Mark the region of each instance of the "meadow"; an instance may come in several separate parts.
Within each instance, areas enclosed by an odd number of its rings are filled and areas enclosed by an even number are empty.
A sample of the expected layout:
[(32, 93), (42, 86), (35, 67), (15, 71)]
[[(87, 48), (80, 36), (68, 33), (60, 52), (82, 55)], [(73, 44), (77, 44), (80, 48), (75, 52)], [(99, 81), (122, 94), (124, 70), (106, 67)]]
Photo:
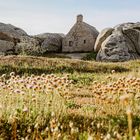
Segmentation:
[(92, 61), (76, 60), (61, 58), (31, 57), (27, 56), (1, 56), (0, 59), (0, 130), (0, 139), (5, 140), (13, 139), (14, 140), (140, 140), (139, 131), (140, 133), (140, 60), (117, 63), (104, 63)]

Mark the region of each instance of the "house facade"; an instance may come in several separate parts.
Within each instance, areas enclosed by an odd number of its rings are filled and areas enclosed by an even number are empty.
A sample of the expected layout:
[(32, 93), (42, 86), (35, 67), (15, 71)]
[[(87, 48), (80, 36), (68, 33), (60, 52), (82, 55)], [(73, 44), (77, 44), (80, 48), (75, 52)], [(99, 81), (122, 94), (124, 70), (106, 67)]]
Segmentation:
[(94, 45), (97, 37), (99, 33), (96, 29), (96, 28), (84, 22), (83, 21), (83, 15), (78, 15), (77, 18), (77, 20), (75, 24), (68, 33), (63, 40), (62, 47), (62, 52), (90, 52), (94, 50)]

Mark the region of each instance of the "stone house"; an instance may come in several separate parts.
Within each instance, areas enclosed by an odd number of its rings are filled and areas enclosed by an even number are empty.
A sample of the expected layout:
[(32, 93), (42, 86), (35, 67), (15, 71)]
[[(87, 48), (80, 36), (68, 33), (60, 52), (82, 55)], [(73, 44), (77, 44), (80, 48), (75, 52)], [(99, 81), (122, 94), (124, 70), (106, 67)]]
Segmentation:
[(83, 17), (82, 15), (78, 15), (77, 18), (77, 22), (75, 24), (68, 33), (63, 40), (62, 47), (62, 52), (90, 52), (94, 50), (94, 45), (97, 37), (99, 33), (96, 29), (96, 28), (84, 22), (83, 21)]

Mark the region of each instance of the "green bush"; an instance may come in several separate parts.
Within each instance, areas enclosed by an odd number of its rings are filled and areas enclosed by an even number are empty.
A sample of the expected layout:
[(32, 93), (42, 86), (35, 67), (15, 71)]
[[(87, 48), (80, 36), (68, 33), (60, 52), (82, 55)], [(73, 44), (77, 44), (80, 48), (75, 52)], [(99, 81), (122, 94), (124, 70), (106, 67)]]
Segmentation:
[(96, 60), (97, 53), (93, 52), (90, 53), (86, 55), (86, 56), (81, 59), (83, 60)]

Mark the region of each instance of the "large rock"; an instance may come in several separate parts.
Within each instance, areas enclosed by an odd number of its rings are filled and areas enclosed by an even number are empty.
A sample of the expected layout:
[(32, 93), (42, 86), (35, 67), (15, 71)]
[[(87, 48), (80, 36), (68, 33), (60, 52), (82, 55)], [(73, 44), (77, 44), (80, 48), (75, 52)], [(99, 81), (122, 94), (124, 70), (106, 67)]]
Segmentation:
[(10, 24), (8, 24), (0, 23), (0, 54), (5, 54), (3, 55), (10, 54), (19, 54), (36, 55), (42, 55), (43, 53), (50, 52), (57, 52), (61, 51), (62, 47), (62, 40), (64, 36), (63, 34), (48, 33), (42, 34), (35, 36), (30, 36), (23, 30)]
[(25, 32), (21, 29), (9, 24), (0, 23), (0, 54), (14, 54), (15, 52), (15, 46), (20, 42), (21, 36), (27, 36), (26, 32)]
[(20, 38), (22, 36), (27, 36), (27, 33), (23, 30), (10, 24), (8, 24), (0, 23), (0, 32), (4, 33), (11, 37), (16, 38)]
[(132, 42), (135, 47), (136, 50), (139, 55), (140, 55), (140, 39), (139, 41), (140, 35), (140, 31), (138, 31), (135, 29), (131, 29), (127, 28), (129, 29), (124, 29), (123, 32)]
[[(97, 55), (97, 56), (96, 60), (99, 61), (113, 61), (111, 62), (126, 61), (135, 59), (139, 59), (140, 57), (140, 23), (124, 23), (126, 24), (121, 24), (115, 27), (114, 28), (113, 32), (108, 36), (103, 35), (105, 36), (101, 37), (104, 38), (104, 41), (101, 40), (101, 42), (96, 42), (96, 44), (95, 48), (100, 48), (97, 46), (101, 46), (101, 47)], [(99, 36), (101, 36), (100, 34)]]
[(14, 53), (14, 43), (10, 41), (0, 40), (0, 54), (4, 54), (3, 55), (7, 54)]
[(7, 54), (30, 54), (32, 55), (40, 53), (40, 48), (39, 41), (34, 38), (30, 36), (23, 30), (10, 24), (8, 24), (0, 23), (0, 54), (6, 55)]
[(32, 37), (27, 36), (23, 36), (20, 38), (20, 42), (16, 44), (15, 48), (15, 52), (18, 54), (25, 55), (41, 55), (42, 54), (39, 42), (38, 40)]
[(40, 42), (42, 53), (49, 52), (60, 52), (62, 48), (62, 40), (64, 36), (63, 34), (51, 33), (43, 33), (45, 34), (36, 35), (35, 37), (41, 40), (40, 41)]
[(114, 29), (112, 28), (105, 28), (105, 29), (101, 31), (101, 32), (98, 36), (95, 43), (94, 50), (96, 52), (98, 52), (100, 50), (101, 46), (101, 45), (105, 40), (107, 37), (111, 35)]

